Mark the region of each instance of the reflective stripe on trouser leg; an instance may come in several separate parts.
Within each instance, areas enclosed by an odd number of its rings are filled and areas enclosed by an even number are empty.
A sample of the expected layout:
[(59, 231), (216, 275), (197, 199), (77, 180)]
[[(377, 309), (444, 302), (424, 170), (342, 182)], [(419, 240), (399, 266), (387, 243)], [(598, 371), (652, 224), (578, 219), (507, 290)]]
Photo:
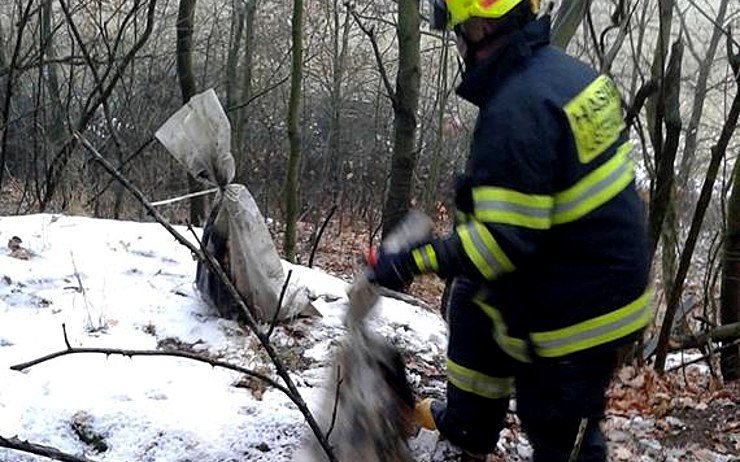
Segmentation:
[(503, 352), (494, 341), (492, 321), (472, 301), (480, 286), (465, 278), (457, 278), (451, 289), (448, 318), (449, 322), (448, 371), (447, 406), (435, 413), (435, 422), (440, 432), (452, 443), (472, 453), (488, 453), (494, 450), (507, 411), (515, 361)]

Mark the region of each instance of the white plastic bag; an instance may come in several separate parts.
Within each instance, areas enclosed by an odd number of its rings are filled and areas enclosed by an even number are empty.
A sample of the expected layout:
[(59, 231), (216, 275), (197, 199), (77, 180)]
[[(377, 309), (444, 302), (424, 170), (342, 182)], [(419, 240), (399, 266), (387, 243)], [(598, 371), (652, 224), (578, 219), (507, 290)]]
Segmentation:
[[(235, 163), (230, 151), (230, 123), (214, 91), (211, 89), (194, 97), (164, 123), (155, 135), (173, 156), (186, 167), (191, 174), (205, 184), (218, 186), (219, 190), (203, 232), (202, 244), (220, 263), (258, 321), (271, 322), (275, 316), (280, 293), (285, 280), (282, 264), (264, 220), (253, 197), (244, 185), (230, 184), (235, 175)], [(236, 318), (239, 314), (238, 307), (219, 279), (203, 263), (198, 262), (196, 285), (204, 299), (225, 318)], [(282, 320), (304, 314), (314, 314), (301, 287), (290, 285), (287, 290), (277, 319)]]

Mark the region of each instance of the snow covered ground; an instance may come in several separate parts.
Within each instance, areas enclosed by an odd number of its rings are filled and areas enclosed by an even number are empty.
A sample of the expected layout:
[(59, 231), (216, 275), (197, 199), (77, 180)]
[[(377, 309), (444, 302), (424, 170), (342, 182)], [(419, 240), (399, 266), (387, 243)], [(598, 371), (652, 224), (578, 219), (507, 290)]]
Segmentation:
[[(305, 430), (302, 416), (282, 393), (243, 380), (240, 374), (185, 359), (165, 357), (132, 357), (80, 354), (61, 357), (17, 373), (9, 367), (65, 348), (62, 325), (72, 346), (132, 349), (183, 348), (258, 371), (272, 371), (255, 340), (234, 322), (218, 319), (199, 297), (193, 286), (195, 263), (189, 253), (158, 225), (51, 215), (36, 215), (17, 217), (0, 217), (0, 243), (18, 235), (32, 256), (27, 260), (0, 253), (0, 436), (56, 447), (65, 452), (102, 461), (289, 461)], [(318, 401), (333, 342), (342, 335), (341, 321), (346, 301), (346, 283), (322, 272), (295, 265), (292, 280), (308, 288), (324, 318), (300, 321), (276, 331), (274, 342), (294, 371), (295, 382), (309, 405)], [(444, 352), (446, 334), (442, 320), (434, 314), (395, 300), (383, 299), (374, 328), (400, 346), (432, 361)], [(80, 440), (72, 425), (79, 422), (103, 438), (107, 450), (100, 452)], [(0, 460), (10, 462), (44, 459), (0, 448)]]
[[(53, 215), (0, 217), (0, 245), (18, 236), (22, 241), (20, 250), (0, 249), (0, 437), (18, 439), (56, 448), (67, 453), (101, 462), (281, 462), (291, 460), (307, 431), (303, 417), (285, 395), (231, 371), (181, 358), (82, 354), (63, 356), (17, 372), (9, 367), (65, 349), (64, 324), (70, 346), (150, 350), (178, 349), (193, 352), (274, 376), (271, 365), (255, 338), (234, 322), (217, 318), (194, 290), (195, 260), (160, 225)], [(730, 462), (740, 460), (740, 416), (738, 394), (707, 390), (707, 368), (694, 367), (660, 381), (647, 370), (623, 369), (610, 392), (611, 408), (605, 426), (613, 460)], [(293, 269), (292, 282), (307, 288), (322, 318), (304, 319), (277, 328), (272, 340), (309, 407), (322, 404), (323, 380), (328, 372), (334, 346), (344, 333), (341, 321), (346, 307), (346, 283), (323, 272), (285, 263), (286, 269)], [(419, 396), (442, 395), (446, 326), (437, 314), (396, 300), (383, 298), (371, 327), (403, 351), (410, 381)], [(510, 418), (499, 442), (500, 458), (514, 462), (531, 458), (531, 450), (514, 417)], [(417, 461), (447, 461), (447, 448), (429, 431), (411, 442)], [(48, 459), (0, 447), (0, 462), (34, 462)]]

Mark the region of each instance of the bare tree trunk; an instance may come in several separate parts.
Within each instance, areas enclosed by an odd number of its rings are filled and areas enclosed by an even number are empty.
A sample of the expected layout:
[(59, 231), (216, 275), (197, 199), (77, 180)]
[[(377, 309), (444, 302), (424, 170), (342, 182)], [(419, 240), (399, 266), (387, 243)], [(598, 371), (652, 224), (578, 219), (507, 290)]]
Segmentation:
[(435, 141), (430, 164), (430, 172), (427, 184), (424, 190), (423, 203), (424, 210), (431, 215), (434, 210), (436, 196), (438, 189), (442, 159), (444, 139), (444, 116), (447, 104), (448, 94), (448, 55), (449, 47), (447, 43), (448, 38), (447, 34), (443, 34), (438, 72), (436, 98), (437, 104)]
[[(231, 28), (230, 30), (229, 43), (226, 67), (226, 107), (231, 108), (236, 104), (237, 78), (237, 74), (239, 59), (239, 53), (242, 43), (242, 38), (246, 14), (246, 8), (243, 0), (232, 0)], [(234, 120), (233, 116), (229, 118), (233, 125)]]
[[(720, 312), (722, 325), (737, 323), (740, 319), (740, 163), (736, 161), (733, 173), (732, 193), (728, 205), (728, 211), (722, 274), (722, 287)], [(728, 55), (735, 78), (738, 83), (733, 105), (722, 133), (721, 139), (730, 137), (736, 128), (740, 111), (740, 53), (734, 54), (728, 37), (727, 43)], [(723, 349), (721, 356), (721, 370), (724, 380), (735, 380), (740, 379), (740, 345)]]
[(240, 86), (237, 79), (237, 74), (245, 22), (246, 18), (246, 6), (244, 0), (232, 0), (231, 26), (226, 67), (226, 106), (233, 133), (231, 151), (235, 161), (235, 165), (238, 166), (242, 164), (242, 141), (241, 136), (237, 136), (237, 127), (240, 131), (238, 120), (241, 116), (241, 110), (239, 109), (233, 111), (229, 110), (237, 104), (237, 92)]
[[(682, 252), (677, 274), (667, 297), (666, 312), (661, 328), (656, 357), (655, 368), (660, 371), (664, 370), (667, 353), (668, 341), (670, 337), (672, 324), (679, 301), (694, 249), (697, 242), (705, 213), (710, 201), (721, 162), (724, 157), (737, 125), (740, 114), (740, 88), (738, 88), (734, 97), (731, 108), (717, 143), (712, 147), (710, 162), (694, 214), (688, 236)], [(733, 304), (732, 297), (737, 301), (737, 292), (733, 292), (732, 286), (727, 286), (728, 306), (737, 307)], [(725, 273), (725, 277), (735, 277), (730, 273)], [(737, 75), (740, 64), (737, 69), (733, 69)]]
[[(691, 197), (690, 193), (686, 189), (696, 154), (699, 125), (702, 117), (707, 90), (707, 86), (712, 67), (711, 65), (714, 61), (719, 42), (723, 35), (723, 30), (718, 27), (714, 27), (705, 58), (702, 62), (698, 63), (698, 73), (696, 87), (694, 94), (691, 117), (687, 127), (685, 140), (678, 178), (678, 188), (681, 195)], [(716, 24), (724, 24), (729, 0), (722, 0), (717, 11)]]
[[(732, 192), (728, 204), (724, 255), (722, 269), (722, 283), (720, 313), (722, 325), (740, 322), (740, 164), (736, 162), (733, 173), (732, 184)], [(740, 345), (723, 350), (721, 357), (721, 367), (723, 378), (727, 380), (735, 380), (740, 378)]]
[(551, 41), (554, 45), (564, 50), (578, 29), (585, 16), (591, 4), (591, 0), (562, 0), (557, 16), (554, 22)]
[[(253, 52), (254, 48), (254, 36), (256, 9), (256, 0), (246, 0), (245, 11), (245, 19), (244, 50), (242, 63), (241, 98), (242, 104), (246, 104), (252, 97)], [(234, 144), (238, 150), (234, 152), (236, 169), (236, 176), (235, 181), (242, 184), (246, 184), (249, 161), (249, 142), (250, 144), (248, 111), (245, 107), (241, 107), (237, 110), (233, 133)]]
[(13, 93), (14, 73), (15, 68), (18, 64), (22, 44), (23, 32), (29, 20), (34, 0), (29, 0), (25, 8), (22, 13), (19, 21), (17, 24), (18, 30), (14, 47), (13, 53), (6, 78), (5, 97), (2, 108), (2, 119), (0, 119), (2, 130), (2, 137), (0, 141), (0, 190), (2, 189), (3, 177), (6, 169), (7, 151), (10, 111)]
[(341, 25), (339, 12), (340, 4), (338, 0), (334, 0), (332, 13), (334, 28), (332, 39), (332, 83), (330, 96), (331, 112), (329, 131), (328, 152), (329, 158), (327, 163), (330, 182), (332, 199), (335, 204), (339, 203), (344, 173), (344, 155), (341, 145), (342, 127), (341, 120), (342, 96), (342, 88), (350, 28), (350, 12), (346, 12), (343, 25)]
[[(176, 52), (177, 56), (177, 72), (183, 103), (187, 103), (197, 92), (192, 63), (192, 53), (194, 22), (194, 16), (196, 0), (180, 0), (178, 12)], [(196, 226), (200, 225), (205, 217), (204, 202), (203, 197), (190, 198), (190, 223)], [(200, 188), (199, 182), (188, 173), (188, 184), (190, 192), (197, 192)]]
[[(660, 88), (657, 96), (649, 98), (647, 106), (649, 133), (655, 154), (656, 175), (651, 193), (648, 227), (652, 255), (656, 251), (663, 227), (664, 221), (673, 196), (675, 159), (679, 141), (681, 125), (678, 96), (680, 85), (680, 59), (675, 60), (678, 72), (674, 76), (665, 66), (673, 14), (674, 0), (660, 0), (660, 31), (651, 73), (660, 81)], [(665, 246), (663, 251), (674, 251)], [(671, 98), (670, 93), (675, 94), (675, 98)], [(671, 59), (677, 58), (672, 54)]]
[(285, 258), (292, 263), (295, 259), (296, 226), (299, 196), (298, 192), (299, 182), (299, 172), (301, 152), (301, 140), (299, 126), (302, 78), (303, 40), (302, 34), (303, 22), (303, 0), (293, 0), (292, 30), (292, 58), (291, 85), (288, 120), (288, 134), (290, 145), (290, 150), (287, 173), (285, 183), (285, 225), (284, 248)]
[(416, 134), (416, 114), (418, 107), (420, 79), (419, 49), (420, 45), (420, 20), (418, 0), (398, 0), (398, 19), (397, 30), (399, 45), (399, 58), (394, 105), (394, 145), (389, 188), (383, 212), (383, 236), (387, 235), (405, 215), (409, 208), (413, 175), (417, 159)]

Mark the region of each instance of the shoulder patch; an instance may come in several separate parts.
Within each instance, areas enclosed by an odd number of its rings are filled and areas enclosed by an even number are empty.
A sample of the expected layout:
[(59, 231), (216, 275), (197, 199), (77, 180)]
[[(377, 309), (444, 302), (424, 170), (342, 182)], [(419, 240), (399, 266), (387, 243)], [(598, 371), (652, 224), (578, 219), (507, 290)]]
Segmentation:
[(601, 75), (570, 101), (564, 107), (574, 138), (580, 163), (587, 164), (616, 142), (625, 126), (621, 111), (621, 101), (619, 93), (613, 81), (607, 75)]

